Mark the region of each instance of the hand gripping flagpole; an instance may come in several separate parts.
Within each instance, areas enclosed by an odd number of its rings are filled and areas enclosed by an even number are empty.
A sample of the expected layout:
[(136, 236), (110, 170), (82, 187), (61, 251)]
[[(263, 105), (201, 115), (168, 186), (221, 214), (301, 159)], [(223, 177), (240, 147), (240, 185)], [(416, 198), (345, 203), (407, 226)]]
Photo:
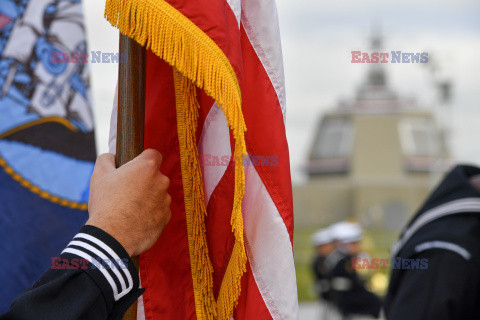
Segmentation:
[[(145, 93), (146, 65), (146, 49), (135, 41), (120, 33), (119, 46), (120, 58), (118, 80), (118, 107), (117, 130), (116, 153), (115, 160), (117, 168), (139, 155), (143, 150), (144, 137)], [(122, 320), (136, 320), (137, 312), (137, 303), (135, 302), (127, 311)], [(139, 262), (138, 257), (132, 257), (138, 271), (138, 266)]]

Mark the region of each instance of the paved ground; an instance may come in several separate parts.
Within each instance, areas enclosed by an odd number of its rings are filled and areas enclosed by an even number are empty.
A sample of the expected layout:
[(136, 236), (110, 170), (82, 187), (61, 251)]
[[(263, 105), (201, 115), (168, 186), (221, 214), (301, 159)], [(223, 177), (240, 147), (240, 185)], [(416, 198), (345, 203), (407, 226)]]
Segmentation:
[(310, 320), (315, 319), (315, 320), (319, 319), (318, 310), (317, 311), (318, 308), (316, 304), (312, 303), (300, 303), (300, 320)]
[[(312, 303), (300, 303), (300, 320), (343, 320), (343, 318), (334, 310), (318, 303)], [(349, 320), (370, 320), (373, 318), (355, 317), (353, 318), (349, 318)]]
[(325, 306), (318, 303), (300, 303), (300, 320), (339, 320), (342, 318), (333, 310), (331, 310)]

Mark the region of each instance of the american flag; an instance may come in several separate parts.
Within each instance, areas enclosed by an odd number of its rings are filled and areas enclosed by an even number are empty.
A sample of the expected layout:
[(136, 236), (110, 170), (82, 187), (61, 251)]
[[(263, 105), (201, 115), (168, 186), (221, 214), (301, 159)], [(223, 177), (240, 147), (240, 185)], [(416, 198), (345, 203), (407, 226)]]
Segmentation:
[[(274, 0), (155, 0), (133, 1), (107, 0), (106, 18), (122, 32), (148, 48), (145, 129), (145, 148), (155, 148), (163, 154), (162, 172), (172, 180), (169, 191), (172, 197), (172, 219), (159, 240), (151, 249), (140, 256), (140, 274), (142, 286), (147, 289), (138, 305), (137, 319), (298, 319), (297, 292), (292, 245), (293, 239), (293, 211), (289, 156), (285, 127), (285, 93), (283, 63), (276, 5)], [(179, 110), (183, 97), (184, 91), (195, 97), (197, 107), (183, 113)], [(116, 121), (115, 100), (110, 137), (110, 152), (115, 153)], [(195, 193), (202, 196), (202, 204), (196, 212), (191, 203)], [(193, 119), (196, 130), (183, 127), (184, 118)], [(235, 199), (240, 197), (241, 215), (235, 219)], [(197, 215), (198, 228), (192, 227), (192, 215)], [(195, 179), (201, 179), (201, 190), (196, 190)], [(185, 149), (189, 139), (194, 141), (193, 148)], [(236, 100), (239, 104), (237, 113), (232, 112)], [(248, 156), (240, 151), (243, 142)], [(240, 231), (234, 227), (239, 220), (241, 225)], [(196, 167), (202, 175), (195, 175)], [(186, 89), (193, 84), (194, 91)], [(186, 166), (190, 175), (185, 177)], [(224, 96), (235, 97), (229, 100)]]

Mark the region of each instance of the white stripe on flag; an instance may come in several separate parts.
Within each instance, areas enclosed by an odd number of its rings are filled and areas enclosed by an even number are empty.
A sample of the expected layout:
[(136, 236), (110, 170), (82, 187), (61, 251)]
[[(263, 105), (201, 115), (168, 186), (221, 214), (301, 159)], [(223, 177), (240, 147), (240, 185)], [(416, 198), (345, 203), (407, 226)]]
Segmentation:
[(246, 248), (248, 257), (257, 286), (273, 319), (299, 319), (296, 280), (292, 246), (290, 240), (289, 234), (282, 218), (254, 166), (245, 166), (246, 182), (246, 190), (243, 205), (245, 233), (247, 243)]
[(228, 4), (233, 12), (237, 20), (238, 24), (239, 28), (240, 27), (241, 13), (241, 5), (240, 0), (226, 0)]
[(285, 83), (284, 74), (282, 50), (278, 20), (277, 8), (274, 0), (242, 0), (242, 13), (241, 22), (252, 45), (256, 53), (265, 69), (272, 84), (276, 92), (282, 111), (285, 122), (286, 112)]
[[(206, 155), (219, 157), (220, 160), (222, 156), (231, 156), (230, 135), (228, 125), (224, 112), (218, 107), (217, 103), (214, 103), (209, 112), (205, 120), (202, 133), (199, 142), (199, 154), (204, 156)], [(203, 164), (202, 169), (204, 184), (204, 189), (205, 203), (207, 207), (211, 196), (215, 188), (223, 176), (227, 168), (228, 167), (223, 165), (217, 166)]]

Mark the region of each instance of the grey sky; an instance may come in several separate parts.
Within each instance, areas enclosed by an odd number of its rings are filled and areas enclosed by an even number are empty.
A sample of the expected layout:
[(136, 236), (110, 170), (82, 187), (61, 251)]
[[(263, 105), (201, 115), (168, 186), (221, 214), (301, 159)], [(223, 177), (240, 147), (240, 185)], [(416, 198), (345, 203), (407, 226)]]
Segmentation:
[[(451, 78), (455, 84), (452, 123), (454, 129), (452, 137), (453, 152), (457, 160), (480, 163), (480, 146), (478, 142), (480, 111), (480, 2), (463, 0), (451, 1), (376, 1), (372, 0), (360, 1), (277, 0), (282, 38), (285, 68), (287, 97), (287, 135), (290, 147), (292, 170), (294, 181), (302, 181), (301, 167), (305, 159), (315, 124), (321, 113), (335, 106), (339, 99), (353, 98), (368, 65), (350, 63), (352, 50), (370, 51), (368, 41), (373, 26), (380, 26), (384, 35), (384, 51), (399, 50), (406, 52), (429, 52), (430, 61), (437, 60), (441, 67), (440, 76)], [(431, 108), (437, 108), (430, 72), (419, 64), (386, 64), (390, 85), (402, 96), (414, 98), (420, 105)], [(98, 148), (99, 152), (107, 152), (107, 145), (109, 116), (116, 79), (117, 65), (113, 64), (91, 65)], [(88, 37), (90, 49), (111, 52), (118, 51), (118, 33), (103, 20), (104, 1), (84, 0)]]

